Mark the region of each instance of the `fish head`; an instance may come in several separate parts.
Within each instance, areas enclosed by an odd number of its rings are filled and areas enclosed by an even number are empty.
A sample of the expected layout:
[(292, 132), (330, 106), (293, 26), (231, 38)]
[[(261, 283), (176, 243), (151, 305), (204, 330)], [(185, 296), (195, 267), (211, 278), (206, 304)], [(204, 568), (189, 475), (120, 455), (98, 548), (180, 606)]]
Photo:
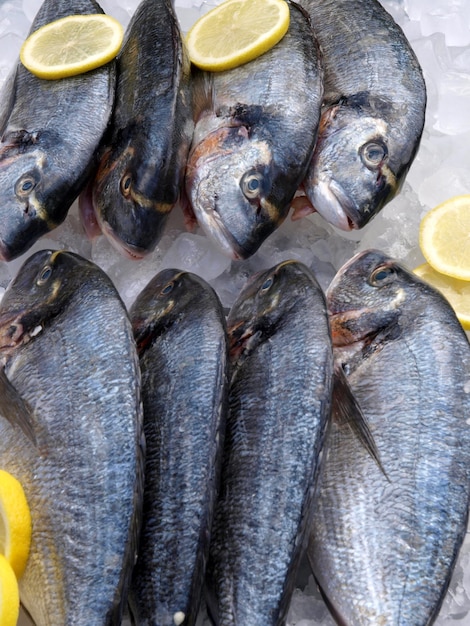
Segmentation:
[(129, 146), (125, 149), (108, 149), (102, 156), (92, 187), (92, 201), (97, 220), (102, 232), (116, 249), (129, 258), (140, 259), (152, 252), (160, 239), (168, 216), (175, 202), (158, 202), (138, 188), (142, 183), (138, 176), (139, 168), (138, 155), (133, 147)]
[(304, 185), (308, 197), (316, 211), (333, 226), (346, 231), (362, 228), (396, 195), (405, 172), (403, 164), (397, 163), (396, 154), (401, 150), (392, 138), (385, 115), (380, 116), (381, 108), (377, 106), (373, 109), (341, 103), (327, 108), (322, 114), (317, 142), (309, 170)]
[(16, 258), (28, 250), (37, 239), (57, 226), (51, 216), (50, 206), (49, 191), (54, 182), (49, 180), (45, 170), (47, 158), (43, 152), (39, 150), (24, 152), (0, 148), (0, 260), (9, 261)]
[(190, 272), (170, 268), (161, 271), (153, 277), (137, 297), (130, 310), (130, 315), (135, 339), (139, 354), (142, 354), (151, 342), (174, 323), (178, 323), (185, 311), (195, 312), (204, 308), (204, 302), (209, 298), (217, 302), (217, 297), (213, 289), (200, 277)]
[[(312, 272), (303, 263), (292, 260), (286, 260), (267, 270), (254, 274), (240, 292), (228, 315), (227, 322), (231, 358), (238, 360), (252, 351), (255, 347), (278, 331), (288, 317), (291, 310), (304, 300), (303, 293), (311, 291), (313, 285), (320, 294), (321, 290)], [(292, 297), (293, 290), (297, 296)]]
[(235, 259), (245, 259), (254, 254), (265, 239), (278, 227), (285, 217), (282, 211), (271, 198), (277, 167), (267, 141), (250, 137), (249, 131), (244, 125), (220, 128), (210, 133), (191, 150), (186, 171), (186, 187), (187, 195), (199, 224), (210, 238), (215, 241), (227, 255)]
[(79, 290), (90, 288), (95, 267), (92, 263), (71, 252), (63, 251), (42, 250), (33, 254), (24, 262), (17, 275), (8, 285), (0, 305), (0, 351), (6, 355), (38, 336), (53, 318), (65, 311), (68, 302), (77, 295)]
[(401, 320), (405, 311), (413, 309), (408, 303), (415, 301), (416, 315), (420, 315), (417, 296), (422, 287), (416, 277), (397, 261), (378, 250), (366, 250), (357, 254), (340, 268), (327, 290), (327, 301), (332, 333), (333, 342), (336, 347), (346, 346), (360, 342), (368, 343), (378, 335), (385, 337), (395, 337), (400, 331)]

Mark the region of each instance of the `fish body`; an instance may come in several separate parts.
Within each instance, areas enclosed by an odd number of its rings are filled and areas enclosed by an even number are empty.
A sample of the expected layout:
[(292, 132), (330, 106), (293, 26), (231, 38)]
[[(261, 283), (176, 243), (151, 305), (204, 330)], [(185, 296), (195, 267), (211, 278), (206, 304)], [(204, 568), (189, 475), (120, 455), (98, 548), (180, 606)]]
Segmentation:
[[(115, 61), (83, 74), (58, 80), (46, 80), (37, 78), (18, 61), (0, 96), (3, 109), (0, 113), (0, 259), (8, 261), (24, 253), (38, 238), (63, 222), (71, 205), (83, 187), (92, 167), (93, 157), (110, 118), (114, 99), (115, 79)], [(31, 32), (52, 21), (72, 14), (86, 14), (103, 13), (95, 0), (45, 0), (31, 26)]]
[(440, 294), (381, 252), (370, 250), (358, 254), (340, 270), (327, 291), (327, 295), (335, 353), (344, 370), (353, 393), (364, 414), (380, 458), (382, 469), (349, 429), (333, 424), (326, 437), (308, 553), (314, 574), (339, 624), (359, 626), (426, 626), (434, 622), (446, 592), (458, 552), (466, 532), (470, 486), (470, 348), (466, 336), (449, 305)]
[(195, 129), (186, 172), (186, 189), (189, 202), (199, 224), (221, 249), (234, 258), (246, 258), (253, 254), (261, 244), (285, 219), (292, 199), (305, 174), (315, 143), (323, 91), (319, 51), (308, 17), (296, 4), (290, 2), (290, 23), (288, 32), (276, 46), (253, 61), (228, 71), (198, 74), (195, 79)]
[(25, 572), (20, 581), (21, 601), (37, 626), (120, 625), (135, 557), (143, 484), (143, 438), (138, 361), (130, 323), (125, 307), (107, 276), (93, 264), (72, 253), (43, 250), (33, 255), (25, 263), (6, 291), (0, 307), (0, 352), (6, 367), (1, 371), (0, 440), (0, 466), (15, 476), (23, 486), (32, 515), (32, 544)]
[(377, 0), (300, 0), (300, 4), (308, 11), (321, 48), (325, 88), (323, 108), (317, 142), (309, 170), (303, 185), (313, 208), (335, 227), (345, 230), (362, 228), (398, 193), (417, 152), (423, 130), (426, 104), (426, 88), (420, 65), (402, 30)]
[(212, 288), (204, 281), (192, 273), (169, 269), (158, 273), (139, 295), (131, 308), (131, 318), (140, 355), (145, 432), (147, 445), (145, 472), (144, 513), (138, 560), (134, 571), (131, 598), (131, 610), (136, 624), (167, 626), (195, 624), (202, 592), (214, 503), (220, 470), (221, 449), (228, 394), (228, 349), (225, 319), (220, 301)]
[(332, 386), (332, 350), (324, 295), (308, 268), (300, 263), (292, 261), (282, 263), (252, 279), (240, 293), (227, 318), (231, 350), (232, 372), (220, 494), (215, 511), (207, 577), (207, 595), (209, 611), (215, 625), (269, 626), (285, 624), (299, 561), (306, 540), (305, 531), (311, 522), (313, 489), (324, 429), (329, 417)]
[(127, 29), (122, 50), (118, 58), (118, 75), (115, 106), (109, 138), (106, 143), (92, 187), (92, 200), (97, 219), (103, 232), (119, 250), (131, 257), (142, 257), (154, 249), (161, 236), (170, 212), (178, 200), (193, 127), (190, 84), (190, 64), (172, 0), (143, 0), (137, 8)]

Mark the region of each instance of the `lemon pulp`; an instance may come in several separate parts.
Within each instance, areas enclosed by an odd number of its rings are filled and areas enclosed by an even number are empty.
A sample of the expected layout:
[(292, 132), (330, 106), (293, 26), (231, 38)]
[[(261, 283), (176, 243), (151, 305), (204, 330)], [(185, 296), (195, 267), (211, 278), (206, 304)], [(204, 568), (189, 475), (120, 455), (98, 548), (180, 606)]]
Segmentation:
[(438, 272), (460, 280), (470, 280), (470, 194), (452, 197), (429, 211), (423, 218), (420, 225), (419, 240), (420, 247), (426, 260), (432, 268)]
[(32, 33), (24, 42), (20, 52), (20, 58), (25, 67), (38, 77), (45, 79), (56, 79), (68, 77), (94, 69), (112, 60), (118, 53), (122, 43), (124, 33), (123, 28), (119, 22), (111, 16), (103, 14), (92, 14), (88, 15), (71, 15), (57, 20), (41, 27)]
[(200, 68), (210, 71), (228, 70), (254, 59), (270, 49), (279, 42), (288, 30), (290, 19), (289, 7), (285, 0), (227, 0), (199, 18), (187, 34), (186, 41), (191, 61)]

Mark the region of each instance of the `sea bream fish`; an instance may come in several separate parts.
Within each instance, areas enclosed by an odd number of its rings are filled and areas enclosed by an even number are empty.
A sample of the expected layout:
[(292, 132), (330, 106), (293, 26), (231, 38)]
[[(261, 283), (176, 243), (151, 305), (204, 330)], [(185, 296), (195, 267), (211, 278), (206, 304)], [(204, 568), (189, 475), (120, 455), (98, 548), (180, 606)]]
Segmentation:
[(428, 626), (434, 622), (443, 601), (467, 526), (470, 487), (470, 348), (466, 335), (445, 298), (396, 261), (375, 249), (357, 254), (340, 270), (328, 289), (327, 296), (336, 361), (342, 366), (357, 403), (362, 409), (380, 458), (382, 469), (349, 429), (333, 422), (326, 438), (308, 554), (316, 578), (338, 623), (347, 626)]
[(228, 316), (228, 324), (232, 370), (225, 444), (222, 465), (220, 494), (216, 504), (207, 573), (207, 602), (210, 616), (216, 625), (271, 626), (285, 624), (299, 563), (312, 515), (312, 497), (324, 431), (329, 418), (333, 376), (333, 356), (325, 298), (312, 272), (302, 263), (287, 261), (254, 276), (241, 291)]
[[(57, 80), (38, 79), (18, 61), (0, 94), (0, 259), (8, 261), (27, 251), (37, 239), (63, 222), (71, 205), (85, 184), (93, 162), (93, 157), (110, 118), (114, 99), (115, 79), (115, 60), (99, 68), (76, 76)], [(32, 24), (30, 32), (54, 20), (73, 14), (88, 14), (103, 13), (95, 0), (45, 0)]]
[[(100, 149), (101, 155), (98, 169), (91, 184), (90, 194), (94, 213), (100, 229), (116, 248), (130, 258), (140, 258), (152, 251), (160, 239), (170, 213), (179, 198), (193, 126), (190, 83), (190, 63), (172, 0), (143, 0), (136, 9), (127, 29), (122, 49), (118, 57), (118, 74), (115, 105), (109, 134)], [(90, 211), (89, 202), (84, 201), (83, 206), (85, 216)], [(86, 216), (83, 220), (86, 230), (89, 222)]]
[(143, 490), (143, 462), (144, 448), (138, 359), (130, 321), (123, 303), (109, 278), (94, 264), (70, 252), (43, 250), (29, 257), (7, 289), (0, 306), (0, 354), (3, 366), (0, 372), (0, 467), (15, 476), (23, 486), (32, 515), (32, 544), (25, 572), (19, 582), (21, 601), (37, 626), (59, 626), (120, 625), (135, 557)]
[(303, 185), (307, 198), (297, 197), (294, 203), (294, 220), (315, 210), (334, 226), (344, 230), (359, 229), (366, 225), (399, 191), (418, 150), (425, 120), (426, 88), (420, 64), (403, 31), (377, 0), (298, 0), (308, 12), (322, 51), (325, 85), (323, 108), (317, 142), (311, 164)]
[(201, 599), (215, 496), (217, 491), (228, 394), (228, 342), (224, 312), (216, 293), (203, 279), (189, 272), (167, 269), (157, 274), (137, 297), (130, 312), (141, 363), (144, 424), (147, 446), (145, 470), (144, 511), (138, 559), (134, 572), (130, 598), (131, 611), (136, 624), (167, 626), (195, 624)]
[(248, 258), (282, 222), (288, 213), (291, 201), (306, 172), (316, 140), (323, 89), (319, 50), (308, 18), (300, 7), (290, 1), (290, 26), (284, 38), (273, 48), (253, 61), (228, 71), (211, 73), (201, 72), (195, 76), (195, 129), (186, 172), (186, 188), (189, 204), (199, 225), (231, 258)]

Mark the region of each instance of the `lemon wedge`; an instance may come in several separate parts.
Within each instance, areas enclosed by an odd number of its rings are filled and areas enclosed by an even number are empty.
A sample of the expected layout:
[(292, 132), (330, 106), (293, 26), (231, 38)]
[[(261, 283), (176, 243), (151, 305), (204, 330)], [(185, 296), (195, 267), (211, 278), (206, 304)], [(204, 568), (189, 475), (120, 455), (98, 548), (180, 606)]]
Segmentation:
[(19, 580), (24, 571), (30, 550), (32, 525), (30, 511), (22, 486), (16, 478), (4, 470), (0, 470), (0, 554), (4, 556), (14, 571), (15, 575)]
[(465, 330), (470, 330), (470, 281), (464, 281), (436, 272), (428, 263), (424, 263), (413, 270), (417, 276), (428, 283), (444, 295), (454, 310), (461, 324)]
[(122, 25), (113, 17), (103, 14), (92, 14), (88, 15), (70, 15), (47, 24), (34, 31), (25, 41), (20, 51), (20, 59), (24, 66), (39, 78), (48, 79), (60, 79), (89, 71), (103, 65), (113, 59), (119, 51), (122, 43), (124, 33)]
[(420, 225), (419, 244), (426, 261), (438, 272), (457, 279), (470, 281), (470, 195), (460, 195), (449, 199), (429, 211), (423, 218)]
[(1, 626), (16, 626), (19, 616), (19, 610), (20, 604), (18, 583), (14, 572), (10, 565), (3, 555), (0, 554), (0, 622)]
[(288, 30), (290, 19), (289, 7), (285, 0), (226, 0), (198, 19), (188, 32), (186, 42), (191, 61), (197, 66), (205, 70), (212, 71), (228, 70), (254, 59), (267, 51), (280, 41)]

